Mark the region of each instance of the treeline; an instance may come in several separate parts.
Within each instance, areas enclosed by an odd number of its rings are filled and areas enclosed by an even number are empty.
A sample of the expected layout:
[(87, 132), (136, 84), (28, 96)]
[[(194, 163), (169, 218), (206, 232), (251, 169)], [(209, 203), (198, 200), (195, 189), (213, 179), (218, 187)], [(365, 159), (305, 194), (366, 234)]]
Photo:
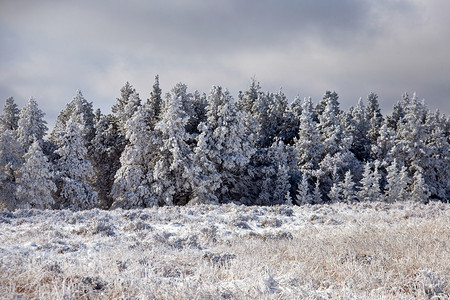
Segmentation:
[(58, 115), (55, 126), (48, 136), (43, 113), (34, 99), (30, 99), (26, 106), (19, 110), (12, 97), (7, 99), (0, 120), (0, 205), (10, 209), (31, 207), (60, 209), (121, 208), (232, 202), (249, 205), (302, 204), (308, 203), (370, 201), (392, 201), (411, 200), (425, 202), (432, 200), (450, 201), (449, 131), (450, 121), (446, 116), (429, 110), (423, 102), (406, 94), (394, 105), (392, 115), (382, 116), (376, 94), (370, 93), (365, 101), (361, 100), (347, 111), (341, 110), (336, 92), (327, 91), (316, 105), (311, 99), (294, 99), (291, 104), (282, 92), (265, 92), (254, 79), (247, 91), (240, 92), (235, 101), (226, 89), (214, 86), (209, 93), (189, 92), (186, 85), (179, 83), (163, 97), (157, 75), (152, 90), (145, 101), (128, 82), (123, 86), (110, 114), (103, 114), (84, 98), (79, 90), (76, 95)]

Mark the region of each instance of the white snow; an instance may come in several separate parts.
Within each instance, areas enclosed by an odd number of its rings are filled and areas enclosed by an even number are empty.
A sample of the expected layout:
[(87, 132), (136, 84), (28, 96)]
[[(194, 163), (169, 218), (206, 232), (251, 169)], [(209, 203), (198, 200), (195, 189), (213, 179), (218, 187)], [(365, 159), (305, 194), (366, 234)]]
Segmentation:
[(238, 205), (169, 207), (129, 210), (102, 211), (97, 209), (85, 211), (18, 210), (14, 212), (0, 211), (0, 295), (6, 299), (15, 299), (19, 297), (67, 299), (78, 298), (108, 298), (133, 297), (151, 299), (281, 299), (308, 298), (312, 299), (335, 298), (399, 298), (439, 296), (443, 298), (450, 296), (450, 241), (450, 206), (441, 202), (425, 205), (409, 202), (391, 204), (373, 203), (320, 205), (299, 207), (292, 206), (255, 207)]

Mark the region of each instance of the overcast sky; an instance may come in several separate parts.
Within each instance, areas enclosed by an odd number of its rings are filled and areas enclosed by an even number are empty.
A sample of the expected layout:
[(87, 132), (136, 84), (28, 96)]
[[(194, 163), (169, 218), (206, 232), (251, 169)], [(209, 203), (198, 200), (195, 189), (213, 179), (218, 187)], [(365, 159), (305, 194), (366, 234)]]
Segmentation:
[(208, 92), (212, 85), (220, 85), (229, 89), (236, 99), (238, 90), (246, 90), (253, 76), (259, 81), (264, 91), (283, 90), (291, 101), (295, 96), (310, 97), (317, 103), (326, 90), (334, 90), (339, 94), (342, 109), (355, 105), (360, 97), (366, 98), (370, 91), (377, 92), (384, 113), (390, 112), (393, 104), (399, 100), (403, 92), (416, 93), (432, 110), (439, 109), (446, 114), (450, 114), (450, 0), (283, 0), (229, 0), (225, 1), (195, 0), (169, 1), (165, 0), (37, 1), (1, 0), (0, 6), (0, 104), (2, 109), (7, 97), (13, 96), (21, 108), (31, 96), (35, 97), (51, 125), (58, 114), (80, 89), (87, 100), (107, 114), (125, 82), (129, 81), (144, 99), (148, 98), (156, 74), (160, 75), (161, 88), (167, 93), (178, 81), (187, 84), (190, 91)]

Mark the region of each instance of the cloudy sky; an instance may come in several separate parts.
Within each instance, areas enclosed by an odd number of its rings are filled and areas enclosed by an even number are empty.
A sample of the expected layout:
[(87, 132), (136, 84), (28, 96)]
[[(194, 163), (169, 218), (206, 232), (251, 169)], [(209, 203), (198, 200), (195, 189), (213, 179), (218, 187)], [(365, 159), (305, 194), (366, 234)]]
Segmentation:
[(418, 98), (424, 98), (431, 109), (439, 109), (446, 114), (450, 114), (450, 0), (232, 0), (222, 1), (200, 0), (167, 0), (33, 1), (1, 0), (0, 5), (0, 104), (2, 108), (7, 97), (13, 96), (21, 108), (30, 96), (34, 96), (52, 124), (58, 113), (75, 96), (77, 88), (82, 91), (86, 99), (107, 114), (125, 82), (130, 81), (144, 100), (149, 96), (155, 75), (159, 73), (162, 90), (167, 93), (178, 81), (187, 84), (190, 91), (197, 90), (207, 93), (212, 85), (220, 85), (229, 89), (236, 98), (238, 90), (246, 90), (253, 76), (257, 79), (265, 91), (276, 91), (281, 88), (291, 101), (297, 94), (318, 101), (326, 90), (335, 90), (339, 94), (342, 107), (347, 108), (372, 91), (377, 93), (384, 112), (388, 114), (403, 92), (417, 92)]

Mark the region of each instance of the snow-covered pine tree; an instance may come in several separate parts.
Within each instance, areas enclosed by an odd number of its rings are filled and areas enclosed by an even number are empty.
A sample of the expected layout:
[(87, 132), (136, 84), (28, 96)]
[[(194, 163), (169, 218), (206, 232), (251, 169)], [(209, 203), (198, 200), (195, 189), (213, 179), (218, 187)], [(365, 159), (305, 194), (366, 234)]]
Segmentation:
[(252, 117), (259, 123), (258, 138), (258, 146), (261, 148), (268, 148), (278, 139), (287, 140), (287, 128), (285, 128), (288, 121), (287, 112), (288, 105), (285, 94), (280, 91), (276, 93), (265, 93), (259, 92), (256, 99), (253, 102), (251, 113)]
[(122, 151), (117, 145), (123, 145), (125, 137), (121, 136), (115, 119), (111, 114), (106, 115), (102, 115), (99, 113), (94, 126), (95, 128), (95, 135), (91, 142), (90, 149), (87, 150), (91, 155), (92, 164), (94, 169), (96, 182), (94, 186), (96, 191), (98, 194), (99, 204), (101, 208), (106, 209), (110, 207), (113, 201), (113, 200), (110, 194), (114, 180), (114, 176), (120, 167), (120, 158)]
[(7, 98), (1, 115), (0, 116), (0, 132), (3, 132), (7, 130), (11, 130), (13, 131), (17, 129), (18, 125), (19, 115), (20, 111), (17, 106), (15, 102), (13, 97), (8, 97), (10, 98)]
[(432, 112), (429, 109), (426, 113), (425, 121), (423, 125), (426, 137), (427, 138), (423, 140), (427, 151), (423, 157), (423, 177), (428, 186), (430, 193), (430, 198), (442, 200), (445, 199), (450, 199), (450, 181), (446, 179), (450, 178), (450, 168), (448, 167), (450, 164), (450, 141), (449, 128), (450, 120), (441, 115), (439, 111)]
[(409, 100), (408, 104), (404, 109), (405, 115), (397, 124), (397, 130), (395, 140), (395, 145), (391, 150), (389, 154), (391, 157), (395, 158), (400, 165), (405, 165), (408, 169), (409, 173), (412, 174), (416, 168), (427, 170), (427, 158), (430, 154), (430, 150), (426, 143), (429, 138), (429, 134), (425, 125), (426, 110), (427, 110), (423, 102), (418, 100), (415, 95)]
[(293, 101), (290, 106), (287, 107), (285, 112), (284, 119), (284, 124), (282, 124), (281, 129), (279, 136), (287, 145), (294, 145), (296, 139), (298, 139), (300, 121), (300, 117), (302, 113), (302, 102), (303, 102), (298, 94)]
[(398, 123), (399, 123), (401, 119), (403, 119), (406, 113), (405, 111), (407, 106), (409, 105), (411, 101), (409, 96), (406, 92), (402, 95), (402, 99), (395, 104), (394, 103), (392, 115), (388, 116), (387, 115), (386, 123), (389, 127), (395, 131), (397, 130)]
[(252, 77), (250, 85), (247, 91), (244, 92), (240, 91), (238, 96), (238, 100), (236, 104), (238, 110), (243, 111), (251, 115), (255, 112), (254, 108), (254, 104), (260, 94), (262, 93), (260, 83), (255, 80), (257, 79), (253, 78)]
[(0, 208), (6, 208), (13, 209), (15, 206), (15, 194), (17, 186), (16, 183), (16, 178), (23, 161), (22, 159), (24, 152), (22, 147), (15, 137), (12, 130), (6, 130), (0, 134)]
[(349, 149), (352, 142), (349, 138), (344, 135), (344, 129), (340, 121), (341, 112), (339, 108), (339, 104), (337, 94), (327, 91), (323, 99), (324, 108), (323, 113), (319, 115), (319, 119), (318, 130), (321, 136), (322, 140), (325, 150), (329, 155), (333, 155), (339, 151), (344, 151)]
[(85, 129), (71, 118), (67, 122), (59, 147), (55, 152), (60, 156), (57, 162), (57, 179), (58, 195), (57, 204), (62, 207), (77, 210), (90, 209), (98, 206), (97, 193), (93, 190), (92, 185), (95, 181), (93, 168), (87, 157), (87, 149), (82, 135)]
[(287, 146), (281, 141), (274, 143), (269, 150), (269, 152), (273, 152), (269, 155), (272, 157), (276, 167), (275, 174), (274, 187), (272, 191), (272, 199), (271, 204), (283, 204), (286, 200), (286, 195), (288, 195), (291, 202), (290, 191), (291, 186), (290, 181), (290, 175), (291, 171), (289, 166)]
[(376, 143), (379, 136), (379, 132), (382, 125), (383, 125), (384, 119), (379, 106), (378, 97), (375, 93), (371, 92), (367, 98), (367, 107), (365, 117), (367, 121), (369, 126), (368, 133), (368, 137), (372, 144)]
[(297, 195), (297, 201), (300, 205), (309, 204), (313, 203), (313, 197), (310, 191), (309, 177), (308, 174), (304, 173), (303, 175), (302, 173), (302, 179), (299, 185), (298, 184)]
[(422, 170), (418, 169), (414, 174), (410, 197), (412, 201), (427, 203), (429, 200), (430, 193), (429, 190), (428, 185), (426, 184), (422, 174)]
[(380, 179), (380, 175), (378, 169), (380, 162), (376, 160), (373, 164), (374, 168), (372, 172), (372, 163), (368, 162), (365, 165), (364, 169), (363, 176), (360, 182), (361, 185), (357, 194), (359, 201), (375, 201), (379, 200), (381, 196), (380, 189), (380, 185), (379, 183)]
[(161, 141), (161, 145), (154, 150), (153, 154), (151, 176), (151, 189), (155, 196), (159, 199), (159, 203), (165, 205), (182, 205), (187, 203), (190, 199), (193, 187), (194, 169), (194, 155), (188, 144), (191, 135), (185, 130), (190, 119), (183, 107), (183, 101), (188, 100), (183, 98), (184, 93), (177, 94), (175, 89), (166, 100), (166, 104), (161, 116), (161, 120), (155, 125), (155, 130)]
[(342, 193), (342, 200), (346, 203), (352, 203), (356, 200), (355, 183), (353, 180), (353, 176), (350, 170), (348, 170), (345, 174), (344, 181), (340, 183), (339, 183)]
[(310, 174), (315, 170), (317, 170), (320, 162), (324, 155), (324, 148), (317, 130), (316, 124), (313, 120), (313, 106), (310, 98), (303, 102), (302, 107), (302, 112), (300, 119), (298, 138), (295, 142), (295, 146), (298, 152), (298, 162), (301, 172)]
[(20, 169), (17, 179), (16, 179), (18, 187), (16, 192), (17, 206), (19, 208), (28, 208), (49, 209), (54, 203), (52, 193), (56, 192), (56, 186), (54, 182), (54, 177), (53, 168), (42, 151), (38, 141), (35, 141), (30, 147), (28, 151), (24, 156), (24, 163)]
[(45, 114), (38, 107), (38, 105), (34, 98), (30, 98), (30, 99), (24, 108), (20, 111), (17, 130), (15, 131), (17, 139), (22, 146), (24, 151), (28, 151), (28, 149), (35, 140), (42, 144), (45, 134), (47, 130), (46, 122), (44, 119)]
[(332, 107), (331, 111), (334, 111), (336, 115), (340, 114), (338, 98), (339, 100), (339, 98), (338, 94), (334, 91), (333, 92), (329, 91), (326, 91), (320, 102), (316, 105), (315, 110), (315, 116), (317, 116), (317, 120), (314, 121), (318, 122), (320, 121), (320, 117), (325, 111), (325, 109), (327, 105)]
[(402, 166), (399, 171), (396, 159), (394, 159), (390, 165), (386, 168), (387, 174), (386, 178), (387, 184), (385, 187), (385, 201), (391, 203), (396, 201), (407, 200), (408, 191), (407, 191), (410, 181), (407, 172), (406, 167)]
[(82, 136), (85, 141), (85, 145), (89, 148), (91, 140), (92, 140), (95, 134), (94, 121), (94, 115), (92, 103), (87, 101), (80, 90), (77, 90), (76, 94), (74, 97), (59, 114), (56, 121), (55, 125), (50, 135), (49, 139), (52, 143), (58, 147), (61, 143), (62, 137), (65, 134), (66, 124), (71, 117), (75, 122), (83, 126), (84, 130), (82, 133)]
[(242, 112), (237, 112), (231, 96), (227, 90), (224, 91), (221, 87), (213, 87), (208, 98), (207, 115), (207, 122), (200, 124), (201, 133), (198, 138), (197, 146), (195, 149), (197, 169), (196, 177), (198, 182), (194, 191), (194, 203), (211, 202), (222, 202), (239, 201), (243, 191), (247, 190), (248, 182), (250, 178), (247, 173), (247, 168), (251, 158), (255, 152), (253, 136), (247, 134), (244, 115)]
[(352, 137), (352, 142), (350, 150), (356, 157), (360, 161), (366, 161), (370, 159), (370, 147), (371, 149), (370, 140), (368, 137), (368, 133), (370, 128), (367, 120), (366, 119), (366, 110), (361, 98), (360, 98), (356, 107), (352, 111), (351, 117), (352, 121), (350, 127), (346, 129)]
[(336, 203), (341, 202), (342, 198), (342, 191), (340, 185), (337, 183), (333, 183), (333, 184), (328, 195), (329, 198), (331, 203)]
[(328, 194), (328, 196), (331, 202), (334, 203), (341, 202), (342, 198), (342, 191), (339, 178), (338, 170), (336, 165), (335, 165), (333, 170), (332, 179), (332, 185)]
[(151, 163), (153, 160), (153, 153), (162, 144), (156, 132), (152, 130), (153, 115), (150, 109), (146, 109), (146, 104), (137, 110), (130, 120), (128, 120), (125, 127), (126, 133), (125, 137), (129, 142), (122, 153), (120, 159), (121, 166), (117, 171), (114, 178), (111, 194), (113, 201), (111, 208), (122, 208), (126, 209), (144, 207), (151, 207), (158, 204), (158, 200), (156, 196), (151, 193), (149, 180), (152, 180)]
[(318, 176), (316, 179), (315, 186), (313, 192), (313, 204), (319, 204), (323, 203), (322, 196), (322, 194), (320, 186), (320, 181)]
[[(156, 75), (155, 78), (152, 90), (150, 94), (150, 98), (148, 99), (147, 100), (147, 105), (150, 110), (153, 111), (154, 118), (158, 119), (160, 117), (162, 109), (163, 102), (162, 99), (162, 91), (160, 87), (159, 80), (159, 75)], [(156, 122), (158, 120), (155, 120), (155, 124)]]
[(191, 117), (192, 127), (194, 129), (192, 133), (193, 137), (197, 137), (200, 133), (199, 129), (198, 128), (199, 124), (203, 122), (206, 122), (206, 113), (207, 101), (207, 97), (205, 93), (201, 94), (197, 91), (195, 91), (192, 95), (193, 112), (193, 116)]
[(274, 142), (269, 148), (259, 148), (251, 158), (248, 172), (251, 177), (252, 184), (248, 188), (241, 198), (243, 204), (254, 205), (266, 205), (283, 204), (287, 193), (291, 193), (295, 194), (295, 190), (291, 190), (291, 182), (295, 181), (296, 174), (298, 170), (296, 158), (297, 154), (295, 148), (289, 145), (285, 145), (283, 141), (279, 140), (278, 142)]
[(385, 122), (381, 127), (378, 133), (378, 137), (376, 143), (371, 145), (371, 156), (379, 160), (387, 162), (391, 162), (393, 158), (390, 154), (392, 149), (396, 143), (394, 141), (395, 137), (395, 133), (393, 129), (391, 129)]
[(138, 94), (130, 83), (127, 81), (120, 91), (121, 93), (121, 97), (116, 99), (116, 103), (112, 106), (111, 110), (113, 115), (115, 116), (118, 123), (119, 132), (120, 132), (122, 136), (126, 136), (126, 123), (133, 115), (138, 109), (141, 105), (141, 101)]

